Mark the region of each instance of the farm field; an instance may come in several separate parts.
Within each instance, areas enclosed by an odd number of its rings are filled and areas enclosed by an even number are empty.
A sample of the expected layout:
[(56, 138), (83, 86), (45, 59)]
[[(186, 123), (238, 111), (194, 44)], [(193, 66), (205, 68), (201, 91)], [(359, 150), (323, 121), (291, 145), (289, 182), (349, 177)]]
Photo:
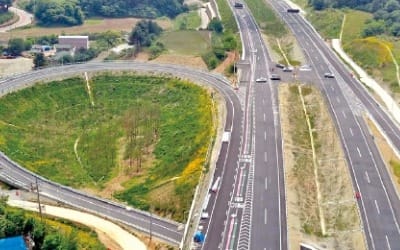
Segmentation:
[(162, 215), (178, 220), (182, 219), (183, 211), (187, 211), (205, 161), (206, 152), (213, 134), (211, 102), (208, 91), (196, 85), (173, 78), (126, 74), (117, 75), (105, 74), (91, 76), (89, 83), (78, 77), (35, 86), (6, 96), (0, 99), (0, 149), (12, 159), (29, 169), (59, 183), (116, 198), (127, 202), (131, 205), (146, 210), (150, 209)]
[[(112, 19), (87, 19), (83, 25), (68, 27), (52, 27), (28, 26), (16, 29), (11, 32), (4, 33), (0, 33), (0, 43), (6, 44), (11, 35), (14, 38), (20, 38), (35, 37), (54, 34), (57, 35), (65, 34), (70, 35), (79, 35), (93, 33), (98, 33), (110, 30), (122, 31), (131, 32), (135, 24), (141, 19), (133, 18), (114, 18)], [(172, 24), (170, 20), (166, 19), (157, 19), (155, 20), (162, 28), (166, 29), (170, 28)]]
[(209, 31), (181, 30), (183, 31), (175, 31), (167, 32), (163, 33), (159, 39), (165, 46), (170, 54), (174, 54), (195, 55), (199, 55), (203, 53), (211, 48), (211, 36)]

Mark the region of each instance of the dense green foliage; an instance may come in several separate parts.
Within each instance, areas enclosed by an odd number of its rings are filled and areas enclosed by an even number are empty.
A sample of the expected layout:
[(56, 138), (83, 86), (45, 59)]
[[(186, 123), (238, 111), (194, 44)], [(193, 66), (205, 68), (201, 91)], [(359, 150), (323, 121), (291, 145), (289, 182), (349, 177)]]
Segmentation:
[(8, 47), (7, 49), (8, 53), (12, 55), (17, 56), (21, 55), (21, 54), (26, 48), (24, 41), (24, 39), (20, 38), (11, 38), (8, 43)]
[[(153, 144), (155, 161), (149, 167), (148, 173), (140, 179), (132, 178), (132, 183), (123, 184), (128, 189), (117, 196), (140, 208), (148, 208), (152, 205), (148, 193), (158, 188), (160, 184), (182, 174), (188, 164), (195, 158), (205, 159), (205, 152), (203, 147), (207, 147), (211, 134), (211, 106), (208, 93), (198, 86), (172, 78), (131, 75), (115, 76), (101, 75), (90, 79), (91, 99), (88, 95), (85, 81), (75, 78), (43, 85), (39, 85), (10, 94), (0, 99), (0, 140), (0, 149), (23, 166), (55, 181), (75, 187), (100, 187), (114, 176), (115, 172), (121, 170), (131, 176), (142, 172), (141, 165), (131, 166), (130, 161), (141, 162), (144, 157), (151, 152), (145, 143), (157, 139)], [(188, 209), (202, 166), (199, 162), (190, 178), (182, 178), (181, 182), (173, 183), (171, 196), (175, 197), (168, 210), (178, 220), (182, 215), (181, 209)], [(153, 118), (149, 120), (135, 119), (136, 129), (132, 130), (128, 117), (148, 117), (151, 113)], [(130, 131), (134, 131), (140, 140), (134, 140)], [(180, 191), (184, 185), (185, 192)]]
[(34, 4), (34, 9), (33, 9), (35, 16), (40, 23), (47, 26), (52, 25), (65, 25), (69, 26), (82, 24), (84, 20), (84, 15), (81, 9), (77, 0), (35, 0), (33, 4)]
[(157, 23), (150, 20), (141, 20), (136, 24), (131, 33), (129, 37), (129, 43), (132, 44), (136, 45), (138, 47), (149, 47), (155, 39), (155, 38), (161, 34), (162, 30), (162, 29)]
[(24, 236), (30, 235), (35, 244), (32, 250), (46, 250), (63, 249), (67, 250), (84, 249), (106, 249), (97, 239), (95, 233), (88, 228), (81, 226), (74, 227), (72, 223), (65, 224), (52, 220), (48, 219), (44, 222), (38, 219), (37, 214), (26, 212), (24, 210), (12, 208), (7, 205), (5, 197), (0, 199), (0, 238), (10, 237), (23, 235)]
[(159, 0), (155, 1), (147, 0), (92, 0), (74, 0), (70, 1), (64, 0), (31, 0), (29, 4), (25, 7), (29, 10), (35, 13), (36, 18), (44, 25), (52, 25), (56, 24), (60, 25), (73, 25), (82, 24), (85, 16), (124, 17), (130, 16), (146, 18), (154, 18), (162, 16), (167, 16), (172, 18), (183, 12), (187, 11), (189, 9), (183, 4), (183, 0)]
[(335, 8), (351, 8), (366, 11), (374, 14), (374, 18), (367, 21), (367, 24), (363, 32), (364, 37), (373, 36), (385, 33), (395, 36), (400, 36), (400, 2), (397, 0), (349, 0), (309, 0), (309, 4), (316, 10), (321, 10), (332, 7)]

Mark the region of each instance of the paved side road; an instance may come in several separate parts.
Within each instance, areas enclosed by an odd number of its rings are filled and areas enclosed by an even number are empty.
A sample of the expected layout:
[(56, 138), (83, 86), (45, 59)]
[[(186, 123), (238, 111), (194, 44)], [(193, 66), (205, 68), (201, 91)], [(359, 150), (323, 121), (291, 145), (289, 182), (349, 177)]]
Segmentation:
[(16, 28), (28, 25), (32, 23), (33, 19), (33, 15), (25, 11), (14, 7), (10, 7), (9, 10), (19, 16), (19, 20), (15, 23), (12, 24), (8, 26), (2, 27), (0, 28), (0, 32), (6, 32)]
[[(95, 229), (103, 232), (120, 245), (122, 249), (126, 249), (145, 250), (147, 249), (144, 243), (134, 236), (117, 225), (111, 222), (88, 213), (80, 212), (75, 210), (64, 208), (48, 205), (42, 205), (42, 211), (43, 213), (77, 222), (81, 223)], [(38, 212), (38, 207), (37, 203), (19, 200), (9, 200), (8, 203), (11, 206), (19, 207), (28, 210), (34, 211)]]

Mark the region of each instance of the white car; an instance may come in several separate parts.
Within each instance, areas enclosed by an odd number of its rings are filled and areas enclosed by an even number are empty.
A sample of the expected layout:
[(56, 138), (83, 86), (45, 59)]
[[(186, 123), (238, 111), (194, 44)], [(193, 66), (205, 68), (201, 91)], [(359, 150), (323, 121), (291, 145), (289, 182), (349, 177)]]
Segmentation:
[(333, 73), (328, 72), (324, 74), (324, 77), (327, 78), (334, 78), (335, 77)]
[(257, 82), (267, 82), (267, 78), (263, 77), (259, 77), (261, 78), (257, 78), (256, 81)]

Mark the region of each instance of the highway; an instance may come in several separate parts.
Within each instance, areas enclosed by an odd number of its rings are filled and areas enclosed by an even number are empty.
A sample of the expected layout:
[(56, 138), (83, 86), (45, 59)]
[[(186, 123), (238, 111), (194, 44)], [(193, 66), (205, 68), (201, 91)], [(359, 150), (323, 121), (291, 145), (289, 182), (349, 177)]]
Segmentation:
[[(125, 224), (145, 233), (152, 231), (152, 235), (175, 246), (179, 245), (183, 236), (183, 225), (175, 222), (158, 217), (149, 213), (133, 209), (127, 210), (125, 206), (108, 200), (98, 198), (59, 184), (52, 182), (34, 174), (20, 166), (3, 154), (0, 154), (0, 179), (5, 182), (17, 187), (29, 190), (35, 184), (37, 178), (40, 194), (42, 195), (83, 210), (91, 212)], [(237, 153), (228, 148), (238, 149), (240, 140), (240, 126), (242, 117), (240, 103), (237, 94), (235, 93), (226, 79), (219, 75), (214, 75), (208, 72), (191, 69), (180, 66), (145, 63), (133, 62), (109, 62), (107, 63), (90, 63), (78, 65), (71, 65), (34, 71), (5, 79), (0, 82), (0, 91), (2, 95), (30, 86), (37, 82), (62, 78), (73, 75), (96, 71), (113, 70), (120, 71), (125, 70), (141, 72), (169, 74), (191, 80), (198, 83), (205, 84), (214, 88), (225, 98), (225, 105), (227, 110), (226, 123), (226, 130), (231, 133), (231, 142), (225, 143), (225, 153), (237, 156)], [(229, 147), (230, 143), (234, 146)], [(223, 157), (224, 153), (219, 156)]]
[[(364, 112), (368, 112), (392, 141), (396, 148), (400, 150), (400, 132), (399, 128), (382, 108), (371, 96), (363, 85), (351, 76), (349, 71), (301, 15), (294, 13), (287, 13), (288, 5), (283, 1), (270, 1), (277, 12), (288, 25), (294, 34), (307, 57), (308, 62), (314, 71), (306, 74), (312, 74), (313, 82), (320, 88), (325, 97), (338, 131), (343, 146), (353, 182), (354, 191), (361, 193), (361, 199), (357, 200), (363, 224), (368, 249), (399, 249), (400, 243), (399, 215), (400, 202), (389, 175), (371, 135), (362, 117)], [(333, 72), (336, 79), (327, 79), (322, 76), (327, 72)]]
[[(269, 79), (270, 60), (260, 33), (250, 12), (246, 7), (242, 9), (232, 8), (240, 30), (243, 47), (242, 61), (249, 62), (249, 67), (241, 72), (244, 77), (239, 85), (239, 94), (241, 98), (243, 110), (242, 141), (238, 152), (239, 160), (228, 157), (228, 161), (233, 163), (227, 164), (225, 173), (216, 173), (214, 180), (219, 176), (223, 176), (223, 182), (219, 191), (211, 196), (207, 209), (211, 214), (211, 219), (201, 223), (205, 227), (206, 237), (202, 249), (287, 249), (286, 219), (285, 196), (282, 151), (282, 144), (277, 93), (277, 84)], [(266, 78), (266, 82), (256, 82), (255, 80), (262, 77)], [(235, 1), (230, 1), (230, 5), (234, 6)]]

